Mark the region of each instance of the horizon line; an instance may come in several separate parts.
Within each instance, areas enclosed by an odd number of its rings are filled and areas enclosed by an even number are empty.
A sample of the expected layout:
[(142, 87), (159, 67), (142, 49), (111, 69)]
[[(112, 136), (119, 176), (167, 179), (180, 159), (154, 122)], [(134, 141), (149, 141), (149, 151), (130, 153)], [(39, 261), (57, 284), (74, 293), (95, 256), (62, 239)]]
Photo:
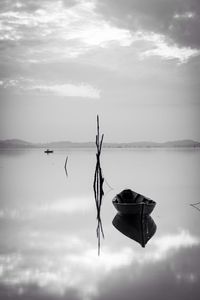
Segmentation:
[[(146, 140), (130, 141), (120, 141), (122, 142), (116, 141), (104, 141), (104, 144), (123, 144), (142, 143), (152, 143), (159, 144), (175, 142), (191, 142), (200, 143), (200, 141), (188, 138), (184, 138), (186, 139), (180, 139), (161, 141)], [(71, 143), (78, 144), (91, 143), (95, 143), (95, 141), (88, 140), (86, 141), (81, 141), (63, 140), (55, 140), (44, 142), (31, 142), (27, 140), (23, 139), (13, 138), (10, 138), (6, 139), (0, 139), (0, 142), (22, 142), (30, 144), (42, 144), (61, 143)]]

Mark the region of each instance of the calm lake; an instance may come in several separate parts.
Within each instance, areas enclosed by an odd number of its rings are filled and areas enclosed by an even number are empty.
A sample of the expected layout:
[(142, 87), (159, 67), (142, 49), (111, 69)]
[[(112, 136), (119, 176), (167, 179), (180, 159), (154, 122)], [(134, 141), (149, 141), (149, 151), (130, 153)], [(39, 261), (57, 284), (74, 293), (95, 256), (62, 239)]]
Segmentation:
[[(53, 154), (46, 155), (42, 149), (32, 150), (0, 151), (0, 299), (40, 300), (44, 299), (95, 300), (163, 299), (199, 299), (200, 291), (200, 205), (195, 207), (189, 205), (200, 201), (200, 150), (177, 149), (153, 149), (135, 150), (121, 149), (102, 149), (101, 165), (105, 181), (101, 217), (106, 239), (101, 239), (101, 251), (98, 257), (96, 230), (97, 225), (93, 183), (96, 160), (95, 149), (63, 150), (55, 150)], [(124, 188), (130, 188), (158, 202), (151, 215), (157, 227), (155, 234), (143, 249), (140, 244), (124, 235), (111, 224), (117, 212), (112, 203), (112, 198)], [(64, 168), (66, 156), (68, 156), (67, 175)]]

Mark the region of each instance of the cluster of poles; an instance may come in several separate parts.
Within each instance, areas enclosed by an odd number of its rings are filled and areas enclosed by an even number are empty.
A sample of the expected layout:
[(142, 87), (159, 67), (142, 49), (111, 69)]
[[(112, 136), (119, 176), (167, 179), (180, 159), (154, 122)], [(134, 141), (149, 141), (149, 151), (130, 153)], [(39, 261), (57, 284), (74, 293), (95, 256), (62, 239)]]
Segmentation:
[(104, 136), (103, 133), (100, 137), (99, 128), (99, 117), (97, 114), (97, 126), (96, 145), (97, 150), (96, 157), (96, 166), (95, 170), (93, 187), (94, 191), (95, 200), (96, 204), (97, 216), (97, 227), (96, 231), (98, 242), (98, 255), (100, 255), (100, 244), (101, 234), (104, 239), (103, 225), (102, 227), (102, 225), (100, 212), (101, 212), (102, 199), (104, 194), (103, 187), (104, 179), (102, 175), (102, 172), (100, 162), (100, 158), (103, 141)]
[[(103, 188), (104, 180), (101, 167), (100, 160), (101, 151), (103, 142), (104, 134), (100, 135), (99, 124), (99, 117), (97, 114), (97, 124), (96, 145), (96, 150), (97, 148), (96, 157), (96, 164), (94, 178), (93, 186), (95, 199), (97, 214), (97, 226), (96, 231), (98, 242), (98, 255), (100, 255), (100, 251), (101, 235), (104, 239), (104, 233), (101, 218), (101, 210), (102, 200), (104, 193)], [(66, 176), (68, 177), (67, 167), (68, 157), (67, 155), (64, 166)]]

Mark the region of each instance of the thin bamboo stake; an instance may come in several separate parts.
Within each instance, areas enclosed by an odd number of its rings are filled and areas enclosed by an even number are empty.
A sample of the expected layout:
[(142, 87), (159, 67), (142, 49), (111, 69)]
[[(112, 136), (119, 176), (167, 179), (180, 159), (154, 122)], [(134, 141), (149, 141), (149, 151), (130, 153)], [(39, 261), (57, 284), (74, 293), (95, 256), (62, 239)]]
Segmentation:
[(67, 178), (68, 176), (67, 167), (68, 157), (67, 155), (65, 162), (64, 167), (66, 175)]
[(192, 204), (189, 205), (191, 206), (198, 210), (199, 212), (200, 210), (200, 208), (195, 205), (200, 205), (200, 202)]

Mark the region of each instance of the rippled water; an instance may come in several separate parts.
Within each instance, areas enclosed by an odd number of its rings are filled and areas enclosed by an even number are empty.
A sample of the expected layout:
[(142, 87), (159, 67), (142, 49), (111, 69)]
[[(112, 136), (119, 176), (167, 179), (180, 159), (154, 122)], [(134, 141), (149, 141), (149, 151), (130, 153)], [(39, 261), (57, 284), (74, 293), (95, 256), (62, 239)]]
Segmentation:
[[(56, 151), (52, 154), (44, 155), (43, 150), (15, 151), (0, 151), (0, 299), (112, 299), (199, 299), (200, 287), (200, 211), (189, 204), (200, 202), (200, 150), (174, 150), (170, 149), (146, 150), (123, 150), (103, 149), (101, 160), (103, 174), (106, 180), (104, 187), (105, 195), (103, 199), (101, 215), (106, 240), (101, 241), (101, 253), (98, 257), (96, 231), (96, 211), (93, 190), (93, 179), (96, 160), (94, 150), (76, 150)], [(144, 248), (138, 243), (122, 234), (111, 224), (117, 212), (112, 204), (113, 197), (124, 188), (130, 188), (155, 200), (157, 204), (152, 214), (153, 220), (157, 226), (157, 231)], [(68, 156), (67, 171), (67, 177), (64, 168), (66, 156)]]

